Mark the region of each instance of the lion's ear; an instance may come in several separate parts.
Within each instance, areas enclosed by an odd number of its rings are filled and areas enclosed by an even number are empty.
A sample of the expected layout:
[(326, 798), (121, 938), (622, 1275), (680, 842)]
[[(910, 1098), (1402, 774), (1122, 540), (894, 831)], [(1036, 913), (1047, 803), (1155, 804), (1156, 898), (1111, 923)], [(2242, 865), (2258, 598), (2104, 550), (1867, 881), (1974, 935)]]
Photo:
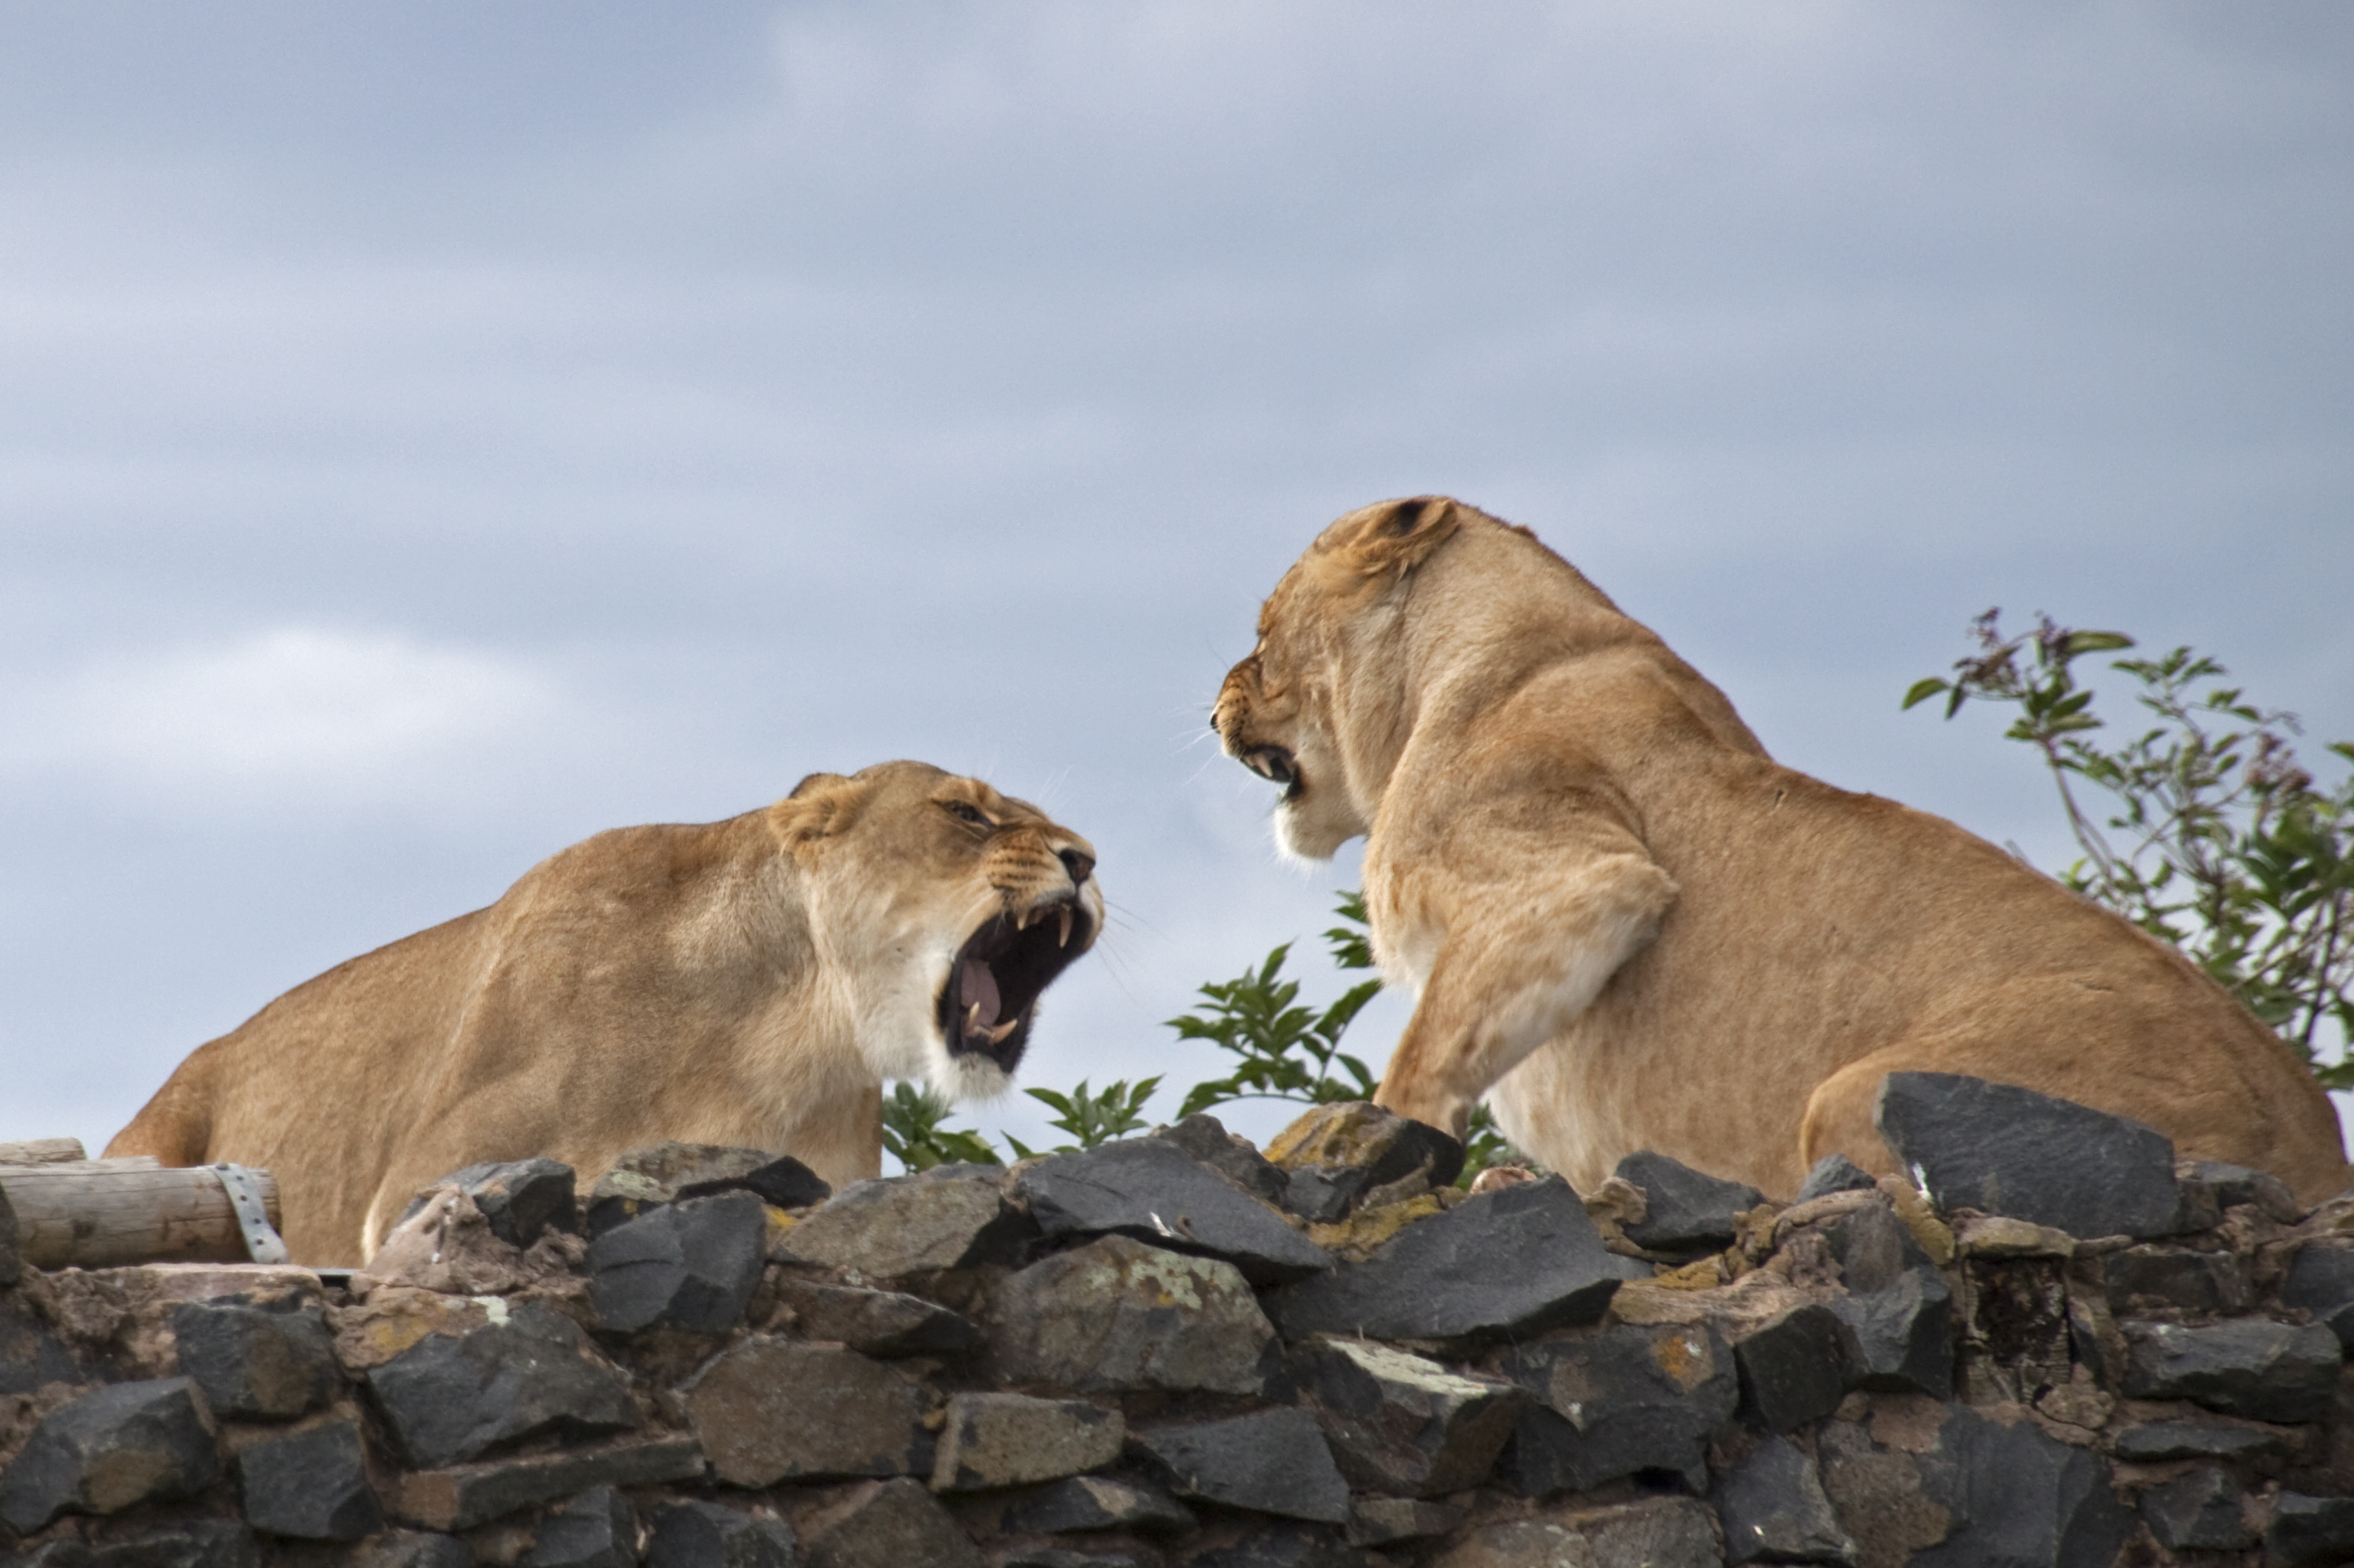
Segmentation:
[(1417, 567), (1461, 527), (1460, 509), (1456, 502), (1445, 496), (1423, 496), (1377, 504), (1354, 514), (1354, 525), (1331, 544), (1352, 572), (1363, 577), (1402, 577)]
[(856, 802), (864, 792), (857, 781), (829, 771), (807, 775), (786, 798), (769, 808), (769, 819), (779, 838), (789, 845), (807, 844), (842, 831), (854, 815)]

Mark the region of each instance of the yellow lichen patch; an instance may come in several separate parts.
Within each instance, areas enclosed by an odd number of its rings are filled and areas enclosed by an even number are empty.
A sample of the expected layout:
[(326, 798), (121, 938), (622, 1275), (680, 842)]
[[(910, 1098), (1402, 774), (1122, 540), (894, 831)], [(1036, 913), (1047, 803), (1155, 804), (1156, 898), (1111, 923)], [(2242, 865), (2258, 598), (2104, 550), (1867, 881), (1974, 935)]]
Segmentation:
[(1681, 1290), (1712, 1289), (1729, 1282), (1733, 1276), (1723, 1255), (1712, 1255), (1682, 1266), (1656, 1275), (1651, 1280), (1641, 1283), (1656, 1287)]
[(1396, 1119), (1365, 1102), (1341, 1102), (1316, 1106), (1271, 1139), (1263, 1150), (1267, 1159), (1286, 1170), (1318, 1164), (1353, 1166), (1367, 1165), (1394, 1133)]
[(772, 1251), (797, 1222), (788, 1211), (772, 1204), (764, 1204), (765, 1231), (764, 1243), (766, 1248)]
[(1689, 1391), (1716, 1370), (1708, 1353), (1705, 1336), (1695, 1331), (1662, 1334), (1651, 1341), (1654, 1362), (1681, 1387)]
[(1445, 1206), (1437, 1193), (1425, 1193), (1405, 1202), (1363, 1210), (1341, 1221), (1308, 1227), (1309, 1238), (1328, 1251), (1349, 1261), (1361, 1261), (1410, 1224), (1440, 1213)]
[(1934, 1263), (1941, 1266), (1951, 1263), (1956, 1254), (1953, 1232), (1937, 1217), (1923, 1193), (1907, 1180), (1895, 1175), (1879, 1179), (1878, 1189), (1887, 1196), (1914, 1239)]

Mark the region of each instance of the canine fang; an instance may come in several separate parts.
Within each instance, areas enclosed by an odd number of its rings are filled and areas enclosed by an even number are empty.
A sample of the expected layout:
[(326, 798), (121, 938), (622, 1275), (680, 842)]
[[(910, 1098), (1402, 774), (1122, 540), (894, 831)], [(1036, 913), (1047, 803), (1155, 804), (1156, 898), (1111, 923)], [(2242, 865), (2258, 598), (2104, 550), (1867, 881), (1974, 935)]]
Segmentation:
[(1011, 1035), (1020, 1022), (1019, 1017), (1007, 1021), (995, 1028), (987, 1032), (987, 1038), (991, 1045), (999, 1044)]
[(1058, 912), (1059, 927), (1058, 939), (1058, 947), (1066, 947), (1069, 941), (1073, 926), (1073, 912), (1071, 907), (1066, 905), (1059, 907)]

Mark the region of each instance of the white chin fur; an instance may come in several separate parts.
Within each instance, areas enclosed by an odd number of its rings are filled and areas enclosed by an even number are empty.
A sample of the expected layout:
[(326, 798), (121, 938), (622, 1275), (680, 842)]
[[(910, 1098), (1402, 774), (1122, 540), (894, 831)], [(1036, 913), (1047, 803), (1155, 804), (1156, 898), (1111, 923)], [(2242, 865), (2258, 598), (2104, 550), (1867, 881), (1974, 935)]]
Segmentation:
[(1343, 842), (1353, 834), (1352, 831), (1333, 832), (1328, 825), (1316, 822), (1292, 804), (1278, 804), (1274, 816), (1274, 835), (1278, 849), (1285, 857), (1304, 865), (1318, 864), (1330, 861)]
[(931, 1064), (930, 1081), (940, 1092), (958, 1104), (995, 1099), (1006, 1094), (1012, 1086), (1012, 1077), (993, 1061), (978, 1055), (951, 1056), (944, 1052)]

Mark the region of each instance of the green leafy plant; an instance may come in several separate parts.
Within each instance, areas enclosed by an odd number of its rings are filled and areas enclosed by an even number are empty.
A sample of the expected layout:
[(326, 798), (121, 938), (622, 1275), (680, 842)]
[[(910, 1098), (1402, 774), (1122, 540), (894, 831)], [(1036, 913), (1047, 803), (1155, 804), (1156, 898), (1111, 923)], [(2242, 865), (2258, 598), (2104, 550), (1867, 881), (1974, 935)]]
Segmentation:
[[(2326, 787), (2298, 760), (2290, 737), (2302, 733), (2294, 715), (2251, 705), (2221, 663), (2181, 646), (2160, 657), (2116, 659), (2108, 666), (2136, 683), (2136, 702), (2155, 722), (2110, 747), (2092, 737), (2105, 726), (2073, 666), (2079, 657), (2135, 647), (2122, 632), (2068, 630), (2041, 616), (2032, 630), (2006, 638), (1992, 609), (1971, 626), (1978, 652), (1956, 662), (1954, 677), (1917, 681), (1904, 695), (1906, 709), (1942, 694), (1948, 719), (1974, 698), (2017, 708), (2006, 736), (2036, 747), (2054, 779), (2081, 858), (2062, 874), (2068, 885), (2181, 949), (2312, 1063), (2326, 1086), (2354, 1087), (2354, 1063), (2342, 1059), (2354, 1028), (2354, 772)], [(2105, 792), (2107, 807), (2087, 809), (2080, 785)], [(2339, 741), (2326, 749), (2354, 763), (2354, 746)], [(2338, 1060), (2324, 1064), (2334, 1029)]]
[(964, 1162), (995, 1164), (1002, 1162), (983, 1136), (976, 1131), (947, 1128), (943, 1124), (954, 1110), (947, 1097), (931, 1085), (905, 1082), (894, 1083), (882, 1108), (882, 1139), (885, 1150), (910, 1173), (945, 1163)]
[(1084, 1078), (1067, 1095), (1045, 1088), (1030, 1088), (1024, 1093), (1059, 1113), (1048, 1124), (1073, 1136), (1076, 1143), (1061, 1145), (1051, 1150), (1033, 1150), (1009, 1134), (1001, 1134), (1018, 1158), (1029, 1158), (1039, 1152), (1073, 1152), (1128, 1135), (1150, 1125), (1141, 1109), (1161, 1082), (1160, 1075), (1140, 1080), (1132, 1087), (1124, 1080), (1115, 1080), (1098, 1093), (1092, 1093)]

